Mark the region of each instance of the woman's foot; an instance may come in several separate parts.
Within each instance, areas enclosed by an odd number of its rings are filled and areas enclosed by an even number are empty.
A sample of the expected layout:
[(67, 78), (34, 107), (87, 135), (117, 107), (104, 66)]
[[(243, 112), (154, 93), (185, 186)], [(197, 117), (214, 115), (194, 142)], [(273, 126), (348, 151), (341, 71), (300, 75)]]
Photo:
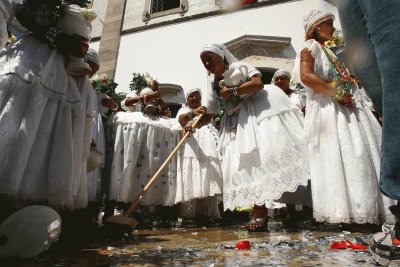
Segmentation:
[(268, 219), (267, 214), (268, 216), (268, 211), (265, 206), (260, 206), (254, 205), (254, 206), (250, 221), (245, 225), (246, 230), (250, 232), (259, 232), (268, 231)]

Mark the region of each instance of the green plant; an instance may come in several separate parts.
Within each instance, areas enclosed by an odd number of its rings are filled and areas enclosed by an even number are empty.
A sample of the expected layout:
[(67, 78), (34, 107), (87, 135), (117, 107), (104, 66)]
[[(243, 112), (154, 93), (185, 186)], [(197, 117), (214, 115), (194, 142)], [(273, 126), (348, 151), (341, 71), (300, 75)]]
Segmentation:
[(141, 90), (146, 87), (151, 87), (152, 78), (150, 77), (148, 73), (143, 74), (139, 73), (133, 73), (133, 77), (129, 86), (131, 91), (135, 91), (139, 96)]
[(115, 80), (109, 78), (108, 79), (106, 75), (102, 75), (98, 76), (91, 78), (92, 84), (95, 84), (95, 89), (98, 91), (107, 95), (112, 99), (119, 105), (121, 101), (125, 98), (125, 94), (116, 92), (116, 87), (119, 85), (113, 81)]

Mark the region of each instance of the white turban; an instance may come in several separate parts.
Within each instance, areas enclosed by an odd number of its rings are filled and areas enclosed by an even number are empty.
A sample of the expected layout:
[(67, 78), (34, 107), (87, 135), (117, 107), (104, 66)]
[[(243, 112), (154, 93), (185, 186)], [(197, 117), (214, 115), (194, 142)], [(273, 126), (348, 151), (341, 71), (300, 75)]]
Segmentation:
[(100, 63), (97, 51), (92, 48), (89, 48), (87, 54), (87, 61), (90, 61), (94, 63), (98, 66), (100, 67)]
[(285, 75), (287, 78), (288, 76), (288, 78), (290, 82), (291, 76), (290, 72), (282, 69), (278, 69), (280, 70), (277, 70), (274, 74), (272, 78), (272, 82), (274, 83), (275, 82), (275, 78), (278, 76)]
[(187, 101), (190, 94), (194, 92), (199, 92), (201, 97), (202, 93), (201, 92), (201, 89), (198, 87), (191, 87), (189, 90), (185, 91), (185, 95), (186, 101)]
[(307, 34), (313, 31), (316, 25), (320, 23), (330, 19), (334, 20), (335, 18), (333, 14), (332, 13), (314, 9), (312, 9), (309, 13), (309, 14), (304, 17), (303, 20), (303, 24), (305, 31), (306, 35)]
[(223, 44), (209, 44), (205, 46), (204, 46), (201, 52), (202, 53), (206, 51), (208, 51), (218, 55), (222, 58), (224, 59), (225, 58), (229, 65), (230, 64), (239, 60), (235, 57), (233, 55)]

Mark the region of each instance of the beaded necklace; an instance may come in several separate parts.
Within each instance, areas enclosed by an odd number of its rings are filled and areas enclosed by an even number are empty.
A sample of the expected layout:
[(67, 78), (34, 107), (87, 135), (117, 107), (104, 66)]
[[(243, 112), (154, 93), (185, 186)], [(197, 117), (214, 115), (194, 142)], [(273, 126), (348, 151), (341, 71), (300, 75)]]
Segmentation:
[(351, 84), (353, 83), (353, 79), (352, 79), (348, 70), (344, 64), (335, 57), (335, 59), (331, 54), (332, 52), (326, 48), (322, 43), (321, 45), (322, 49), (327, 57), (329, 61), (332, 70), (335, 77), (335, 80), (338, 87), (346, 91), (349, 91), (350, 89)]

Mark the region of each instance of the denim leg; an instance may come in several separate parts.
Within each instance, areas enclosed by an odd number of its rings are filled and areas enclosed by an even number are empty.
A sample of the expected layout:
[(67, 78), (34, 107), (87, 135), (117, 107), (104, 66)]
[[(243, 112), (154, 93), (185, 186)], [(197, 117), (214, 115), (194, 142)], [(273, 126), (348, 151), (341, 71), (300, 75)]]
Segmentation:
[(377, 112), (382, 116), (382, 86), (380, 72), (377, 62), (376, 55), (368, 34), (367, 22), (362, 10), (357, 0), (339, 0), (337, 4), (338, 11), (346, 46), (346, 59), (350, 64), (349, 68), (358, 76), (365, 89), (373, 102)]
[(358, 0), (359, 4), (365, 8), (365, 16), (367, 19), (367, 25), (372, 43), (375, 49), (378, 64), (381, 74), (383, 89), (383, 134), (382, 153), (381, 176), (381, 188), (382, 192), (394, 199), (400, 200), (400, 96), (400, 1), (396, 0)]
[[(400, 200), (400, 118), (400, 75), (400, 0), (342, 0), (337, 3), (347, 47), (348, 45), (353, 60), (352, 64), (354, 70), (377, 107), (379, 113), (382, 109), (383, 119), (383, 131), (381, 177), (380, 187), (383, 193), (394, 199)], [(357, 50), (363, 55), (357, 57)], [(379, 107), (382, 99), (382, 108)]]

